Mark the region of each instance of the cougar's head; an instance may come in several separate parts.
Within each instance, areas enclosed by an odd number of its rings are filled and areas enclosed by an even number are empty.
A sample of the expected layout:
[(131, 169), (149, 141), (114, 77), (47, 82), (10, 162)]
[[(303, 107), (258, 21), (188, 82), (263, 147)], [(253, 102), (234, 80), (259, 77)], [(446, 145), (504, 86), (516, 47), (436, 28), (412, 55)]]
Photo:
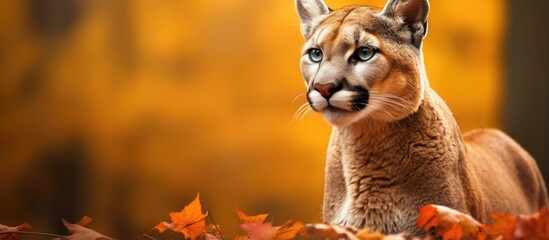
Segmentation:
[(317, 112), (321, 112), (332, 125), (345, 126), (364, 118), (370, 118), (382, 121), (397, 121), (417, 111), (423, 99), (424, 92), (428, 83), (425, 75), (421, 50), (422, 41), (427, 31), (427, 17), (429, 5), (427, 0), (390, 0), (381, 11), (367, 6), (351, 6), (332, 11), (322, 0), (296, 0), (296, 6), (301, 22), (301, 31), (306, 40), (303, 48), (300, 62), (301, 72), (307, 87), (307, 98), (311, 107)]

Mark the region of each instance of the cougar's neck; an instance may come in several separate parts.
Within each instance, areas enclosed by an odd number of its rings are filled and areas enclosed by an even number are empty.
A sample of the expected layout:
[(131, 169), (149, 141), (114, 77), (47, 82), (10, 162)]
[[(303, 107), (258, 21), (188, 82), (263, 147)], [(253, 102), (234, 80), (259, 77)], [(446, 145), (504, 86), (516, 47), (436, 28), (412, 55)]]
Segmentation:
[[(460, 133), (451, 114), (442, 100), (432, 90), (426, 90), (424, 99), (416, 112), (400, 120), (392, 122), (386, 122), (368, 118), (342, 128), (334, 128), (333, 144), (340, 146), (342, 164), (345, 171), (351, 175), (356, 166), (364, 166), (361, 171), (372, 169), (388, 169), (382, 174), (399, 174), (403, 172), (397, 170), (405, 167), (406, 163), (421, 164), (422, 159), (431, 159), (433, 153), (430, 149), (445, 150), (440, 154), (449, 155), (453, 158), (460, 153), (447, 150), (453, 148), (460, 142)], [(393, 164), (394, 168), (387, 168)]]

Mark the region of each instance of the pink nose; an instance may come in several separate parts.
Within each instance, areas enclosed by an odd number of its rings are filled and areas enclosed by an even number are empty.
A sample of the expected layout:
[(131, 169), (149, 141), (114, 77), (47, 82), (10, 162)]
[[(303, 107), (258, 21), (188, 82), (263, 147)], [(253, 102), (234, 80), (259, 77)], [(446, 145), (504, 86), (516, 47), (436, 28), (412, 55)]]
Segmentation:
[(324, 98), (329, 99), (337, 90), (337, 86), (333, 83), (328, 83), (326, 84), (314, 84), (314, 89), (320, 93)]

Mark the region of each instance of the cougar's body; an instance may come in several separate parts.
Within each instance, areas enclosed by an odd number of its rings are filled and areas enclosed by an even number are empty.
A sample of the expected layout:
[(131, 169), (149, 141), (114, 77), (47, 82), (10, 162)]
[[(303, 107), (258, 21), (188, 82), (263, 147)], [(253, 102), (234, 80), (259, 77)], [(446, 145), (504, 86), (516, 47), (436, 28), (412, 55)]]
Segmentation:
[(307, 97), (311, 108), (322, 114), (333, 127), (327, 155), (323, 212), (324, 221), (358, 228), (369, 227), (391, 233), (406, 231), (419, 233), (416, 223), (419, 208), (426, 204), (439, 204), (467, 213), (481, 221), (486, 221), (490, 212), (517, 213), (532, 213), (547, 205), (547, 194), (543, 179), (533, 158), (512, 139), (500, 131), (492, 129), (476, 130), (463, 135), (447, 105), (429, 85), (421, 51), (422, 41), (427, 31), (427, 17), (429, 5), (426, 0), (389, 0), (384, 9), (378, 10), (365, 6), (353, 6), (331, 11), (322, 0), (297, 0), (296, 5), (302, 22), (301, 29), (306, 41), (301, 59), (301, 71), (307, 86)]

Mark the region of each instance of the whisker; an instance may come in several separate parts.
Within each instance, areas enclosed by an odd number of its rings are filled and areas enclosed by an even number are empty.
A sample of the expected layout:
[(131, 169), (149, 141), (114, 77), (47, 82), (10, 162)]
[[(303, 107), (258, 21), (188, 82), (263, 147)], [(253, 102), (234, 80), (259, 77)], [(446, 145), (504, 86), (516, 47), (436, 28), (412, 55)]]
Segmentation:
[(383, 107), (375, 105), (375, 101), (374, 103), (370, 102), (372, 104), (369, 104), (370, 107), (374, 107), (374, 108), (379, 110), (383, 112), (393, 119), (393, 123), (394, 121), (399, 127), (399, 128), (403, 129), (398, 122), (394, 117), (394, 116), (384, 109)]
[(380, 121), (376, 118), (375, 117), (371, 112), (367, 111), (367, 114), (374, 119), (378, 121)]
[[(366, 111), (367, 114), (374, 119), (378, 120), (378, 121), (380, 120), (376, 118), (370, 111)], [(366, 102), (358, 102), (357, 105), (360, 105), (365, 106), (369, 104)], [(362, 110), (357, 106), (355, 106), (355, 110), (356, 108), (358, 112), (359, 111)], [(373, 106), (374, 108), (377, 106)], [(375, 104), (375, 100), (374, 103), (372, 104)]]
[(418, 89), (409, 82), (410, 81), (405, 80), (405, 81), (412, 89), (416, 91), (416, 93), (420, 94), (421, 95)]
[(302, 110), (301, 109), (299, 113), (296, 117), (296, 120), (304, 120), (304, 119), (313, 109), (309, 106), (311, 105), (306, 105)]
[(297, 119), (293, 118), (291, 120), (282, 131), (281, 134), (284, 134), (287, 130), (296, 120)]
[(293, 116), (293, 118), (295, 118), (299, 115), (301, 111), (305, 110), (309, 105), (309, 103), (305, 103), (301, 105), (296, 111)]
[(298, 94), (292, 101), (290, 105), (290, 106), (294, 106), (293, 105), (298, 98), (306, 95), (306, 93), (300, 93), (302, 94)]
[[(388, 97), (397, 98), (403, 101), (403, 102), (407, 102), (409, 101), (393, 94), (385, 93), (380, 93), (370, 92), (371, 94), (387, 96)], [(420, 94), (419, 90), (413, 86), (410, 82), (406, 81), (407, 84), (415, 91), (419, 94)], [(422, 105), (418, 106), (421, 108), (424, 106)]]
[(415, 112), (416, 110), (416, 109), (412, 107), (412, 105), (407, 101), (409, 100), (403, 99), (404, 98), (392, 94), (382, 93), (372, 93), (371, 97), (374, 98), (377, 96), (385, 98), (391, 98), (397, 100), (399, 100), (400, 105), (402, 105), (406, 104), (406, 107), (411, 110)]
[[(371, 103), (372, 102), (376, 103), (374, 102), (380, 103), (380, 105), (384, 104), (388, 106), (388, 107), (392, 107), (393, 109), (397, 110), (401, 113), (407, 118), (410, 120), (413, 120), (409, 117), (409, 113), (404, 111), (398, 107), (399, 106), (394, 104), (400, 104), (396, 102), (391, 102), (390, 100), (380, 99), (379, 100), (371, 99)], [(407, 106), (401, 105), (402, 107), (406, 107)], [(414, 110), (412, 109), (411, 109), (409, 110)]]
[(310, 106), (308, 102), (306, 102), (299, 107), (293, 115), (291, 120), (282, 131), (282, 134), (284, 134), (295, 121), (302, 120), (301, 116), (305, 113), (311, 112), (312, 108), (310, 108)]
[(409, 101), (405, 99), (396, 95), (388, 93), (383, 93), (371, 92), (370, 95), (371, 93), (370, 97), (380, 96), (389, 97), (395, 98), (405, 102), (407, 102)]
[(370, 101), (381, 103), (395, 108), (395, 109), (400, 111), (402, 114), (409, 115), (410, 113), (403, 110), (409, 110), (407, 111), (415, 112), (415, 110), (412, 106), (389, 99), (385, 98), (371, 98)]
[(302, 117), (298, 120), (302, 121), (306, 119), (305, 118), (309, 116), (309, 115), (312, 111), (312, 108), (307, 108), (301, 116)]
[(303, 114), (305, 114), (309, 108), (306, 107), (304, 108), (299, 112), (295, 118), (297, 120), (301, 121), (302, 119)]
[(406, 102), (402, 102), (394, 101), (394, 100), (383, 97), (372, 97), (371, 100), (383, 101), (384, 102), (392, 105), (396, 105), (395, 104), (408, 110), (415, 112), (415, 110), (410, 104)]

